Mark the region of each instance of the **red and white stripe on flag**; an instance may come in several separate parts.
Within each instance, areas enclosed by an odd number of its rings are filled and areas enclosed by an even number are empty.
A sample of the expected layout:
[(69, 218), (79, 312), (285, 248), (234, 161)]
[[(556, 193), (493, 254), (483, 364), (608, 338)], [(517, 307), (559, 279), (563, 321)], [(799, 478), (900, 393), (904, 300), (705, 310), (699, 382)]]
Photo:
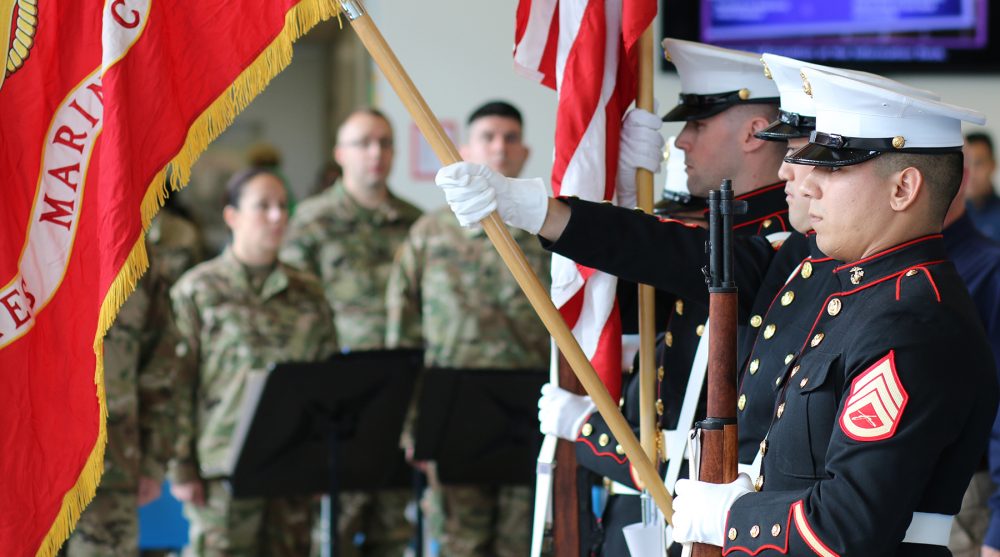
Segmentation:
[[(558, 103), (552, 185), (555, 194), (596, 201), (613, 199), (619, 147), (620, 125), (625, 110), (635, 100), (637, 67), (637, 40), (656, 15), (656, 0), (521, 0), (517, 10), (514, 59), (516, 71), (557, 91)], [(616, 277), (586, 267), (554, 254), (552, 269), (552, 298), (613, 398), (619, 398), (621, 387), (621, 326), (616, 299)]]
[(162, 203), (167, 166), (183, 182), (197, 156), (291, 59), (292, 41), (322, 19), (335, 15), (337, 5), (327, 0), (180, 0), (168, 3), (149, 0), (0, 0), (0, 212), (0, 500), (0, 556), (54, 555), (94, 495), (102, 473), (106, 433), (102, 349), (104, 333), (147, 264), (142, 232)]

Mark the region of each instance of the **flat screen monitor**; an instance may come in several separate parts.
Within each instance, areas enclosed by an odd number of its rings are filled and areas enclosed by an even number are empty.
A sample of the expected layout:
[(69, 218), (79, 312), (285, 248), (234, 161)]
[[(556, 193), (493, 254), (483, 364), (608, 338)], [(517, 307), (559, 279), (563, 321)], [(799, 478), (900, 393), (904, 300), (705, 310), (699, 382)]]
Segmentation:
[(917, 71), (944, 72), (1000, 72), (1000, 27), (989, 0), (661, 0), (663, 35), (752, 52), (769, 52), (817, 63), (880, 72)]

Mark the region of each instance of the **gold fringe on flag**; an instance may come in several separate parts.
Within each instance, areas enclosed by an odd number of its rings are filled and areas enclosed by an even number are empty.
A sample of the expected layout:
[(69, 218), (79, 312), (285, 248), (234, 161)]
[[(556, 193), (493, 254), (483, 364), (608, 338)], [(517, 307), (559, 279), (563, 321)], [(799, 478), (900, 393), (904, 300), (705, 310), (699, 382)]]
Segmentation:
[(169, 195), (165, 182), (169, 176), (170, 190), (177, 191), (186, 186), (190, 178), (191, 168), (205, 150), (234, 120), (239, 113), (292, 61), (293, 42), (319, 23), (339, 15), (340, 8), (337, 0), (303, 0), (287, 11), (283, 30), (233, 82), (190, 126), (184, 145), (168, 164), (158, 172), (148, 186), (140, 207), (143, 231), (133, 246), (122, 268), (112, 283), (101, 307), (94, 345), (96, 364), (94, 376), (100, 408), (99, 430), (95, 445), (76, 483), (64, 496), (60, 511), (36, 553), (37, 557), (54, 557), (74, 528), (82, 512), (93, 498), (104, 470), (104, 455), (107, 438), (106, 422), (107, 410), (104, 384), (103, 339), (125, 301), (131, 294), (149, 265), (144, 234)]

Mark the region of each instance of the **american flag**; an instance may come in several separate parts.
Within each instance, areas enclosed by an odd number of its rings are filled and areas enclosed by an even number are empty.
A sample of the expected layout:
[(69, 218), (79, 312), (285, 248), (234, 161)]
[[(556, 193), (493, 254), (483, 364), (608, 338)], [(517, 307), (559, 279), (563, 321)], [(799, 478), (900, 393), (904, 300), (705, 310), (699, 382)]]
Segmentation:
[[(621, 122), (624, 112), (635, 99), (637, 67), (637, 41), (656, 15), (656, 0), (520, 0), (517, 12), (514, 59), (516, 71), (557, 91), (558, 99), (552, 185), (555, 194), (596, 201), (614, 199)], [(616, 278), (554, 254), (552, 268), (552, 298), (613, 398), (619, 398), (621, 387), (621, 324), (616, 299)]]

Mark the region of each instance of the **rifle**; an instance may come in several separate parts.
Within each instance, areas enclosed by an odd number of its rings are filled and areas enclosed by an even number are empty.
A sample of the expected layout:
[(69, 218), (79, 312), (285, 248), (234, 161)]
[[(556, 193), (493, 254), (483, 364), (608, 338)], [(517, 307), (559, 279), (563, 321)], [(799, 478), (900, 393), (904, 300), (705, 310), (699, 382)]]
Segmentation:
[[(695, 425), (701, 435), (701, 459), (698, 479), (713, 483), (729, 483), (736, 479), (738, 472), (738, 444), (736, 410), (736, 348), (738, 303), (736, 286), (733, 280), (733, 261), (732, 228), (733, 215), (747, 211), (745, 202), (735, 201), (731, 180), (725, 179), (718, 190), (709, 192), (709, 241), (706, 247), (709, 254), (709, 266), (705, 275), (709, 291), (709, 354), (707, 376), (708, 388), (707, 417)], [(694, 544), (692, 557), (720, 557), (722, 548), (705, 544)]]

